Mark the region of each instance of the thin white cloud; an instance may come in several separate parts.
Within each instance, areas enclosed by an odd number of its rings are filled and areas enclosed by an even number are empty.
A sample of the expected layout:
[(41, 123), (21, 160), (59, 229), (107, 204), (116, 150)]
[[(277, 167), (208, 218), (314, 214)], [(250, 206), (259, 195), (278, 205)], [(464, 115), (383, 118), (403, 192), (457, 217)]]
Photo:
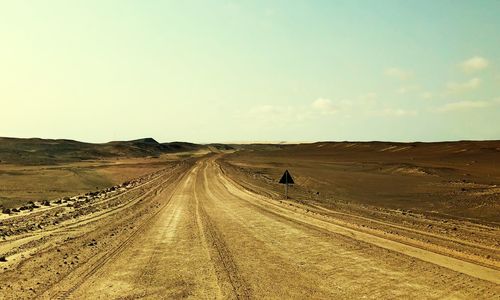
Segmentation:
[(311, 106), (315, 111), (319, 111), (322, 115), (340, 113), (344, 117), (350, 117), (348, 116), (363, 114), (375, 116), (394, 117), (412, 116), (418, 113), (416, 110), (409, 110), (401, 108), (397, 108), (387, 107), (383, 108), (377, 107), (377, 100), (376, 102), (377, 94), (375, 93), (367, 93), (369, 94), (360, 95), (357, 100), (353, 101), (349, 100), (332, 101), (324, 98), (320, 98), (314, 101)]
[(366, 93), (359, 96), (358, 97), (357, 102), (359, 106), (364, 108), (365, 109), (370, 109), (376, 106), (378, 97), (377, 93), (373, 92), (369, 92), (371, 93)]
[(399, 88), (396, 92), (399, 94), (406, 94), (420, 90), (420, 87), (417, 85), (406, 85), (408, 86), (403, 86)]
[(371, 92), (363, 94), (358, 97), (359, 100), (364, 103), (373, 103), (377, 100), (378, 96), (377, 93), (373, 92)]
[(412, 116), (417, 115), (417, 111), (413, 110), (408, 110), (400, 108), (383, 108), (385, 109), (376, 110), (371, 112), (371, 114), (381, 116), (390, 116), (397, 117)]
[(250, 111), (250, 113), (255, 114), (279, 114), (283, 112), (283, 108), (271, 105), (263, 105), (252, 108)]
[(472, 72), (481, 70), (487, 68), (489, 64), (488, 60), (484, 58), (479, 56), (475, 56), (462, 62), (460, 65), (463, 71), (468, 72)]
[(338, 111), (337, 110), (332, 103), (333, 102), (329, 99), (323, 98), (319, 98), (313, 102), (312, 105), (313, 109), (317, 110), (318, 111), (323, 114), (334, 114)]
[(401, 80), (406, 80), (412, 77), (413, 75), (413, 73), (409, 71), (404, 70), (400, 68), (395, 67), (391, 67), (391, 68), (386, 69), (384, 73), (387, 76)]
[(500, 104), (500, 97), (499, 99), (495, 99), (488, 101), (470, 101), (466, 100), (447, 103), (441, 106), (434, 109), (435, 112), (443, 113), (462, 110), (478, 109), (485, 108)]
[(477, 89), (481, 84), (481, 79), (479, 78), (473, 78), (469, 80), (461, 83), (451, 82), (447, 84), (447, 88), (448, 92), (454, 92), (452, 93), (461, 92)]
[(306, 109), (294, 106), (265, 105), (261, 105), (252, 108), (248, 111), (247, 116), (253, 119), (259, 120), (261, 122), (265, 122), (273, 124), (287, 124), (291, 122), (297, 121), (301, 121), (309, 118), (311, 112)]
[(349, 118), (356, 115), (374, 116), (381, 117), (401, 117), (417, 115), (418, 111), (395, 107), (385, 107), (376, 101), (377, 97), (377, 93), (367, 93), (360, 95), (353, 100), (346, 99), (340, 100), (333, 100), (322, 97), (310, 102), (309, 106), (299, 105), (286, 106), (274, 105), (262, 105), (251, 108), (247, 111), (246, 117), (259, 121), (260, 123), (275, 126), (284, 126), (293, 122), (310, 120), (315, 118), (328, 117), (334, 115), (344, 118)]

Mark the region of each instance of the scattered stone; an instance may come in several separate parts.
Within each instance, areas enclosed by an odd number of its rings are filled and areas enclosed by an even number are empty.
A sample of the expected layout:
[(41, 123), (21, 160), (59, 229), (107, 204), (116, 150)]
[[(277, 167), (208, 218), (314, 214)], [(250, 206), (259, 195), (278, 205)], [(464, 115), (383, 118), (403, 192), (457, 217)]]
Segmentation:
[(10, 214), (11, 212), (12, 211), (8, 208), (4, 208), (2, 211), (2, 213), (6, 214)]
[(7, 262), (7, 258), (4, 256), (0, 256), (0, 262)]

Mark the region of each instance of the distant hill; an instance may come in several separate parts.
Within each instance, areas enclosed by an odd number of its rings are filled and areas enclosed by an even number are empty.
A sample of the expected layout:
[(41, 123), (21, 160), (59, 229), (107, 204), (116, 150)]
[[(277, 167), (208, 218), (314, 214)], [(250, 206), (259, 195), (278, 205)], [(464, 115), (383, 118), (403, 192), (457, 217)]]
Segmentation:
[(117, 157), (153, 157), (158, 156), (163, 153), (171, 153), (209, 149), (204, 145), (182, 142), (158, 143), (154, 138), (146, 138), (128, 141), (114, 141), (106, 143), (95, 144), (63, 139), (51, 139), (27, 138), (29, 139), (0, 137), (0, 163), (10, 163), (31, 164), (35, 165), (44, 164), (49, 164), (87, 160)]
[(185, 142), (171, 142), (167, 143), (164, 143), (160, 144), (164, 147), (163, 151), (172, 152), (194, 151), (197, 150), (206, 149), (208, 148), (204, 145), (197, 144)]
[(178, 141), (174, 142), (160, 143), (152, 138), (146, 138), (128, 141), (114, 141), (106, 143), (88, 143), (65, 139), (16, 138), (0, 137), (0, 163), (8, 163), (34, 165), (55, 164), (60, 163), (120, 157), (156, 157), (164, 153), (173, 153), (202, 150), (216, 152), (230, 150), (265, 151), (285, 150), (284, 154), (288, 152), (295, 152), (307, 155), (329, 155), (334, 154), (338, 157), (355, 152), (362, 156), (366, 155), (373, 159), (380, 155), (391, 153), (393, 157), (404, 156), (427, 156), (434, 157), (439, 156), (448, 158), (469, 156), (472, 158), (478, 154), (493, 159), (497, 159), (500, 152), (500, 141), (467, 141), (422, 143), (418, 142), (408, 143), (384, 142), (323, 142), (299, 144), (269, 144), (265, 143), (243, 144), (198, 144)]
[(492, 154), (494, 158), (499, 156), (500, 150), (500, 140), (489, 140), (485, 141), (460, 141), (438, 142), (381, 142), (377, 141), (367, 142), (320, 142), (304, 144), (288, 145), (285, 148), (290, 151), (302, 152), (308, 155), (312, 154), (319, 155), (327, 153), (332, 154), (352, 153), (367, 154), (373, 157), (389, 153), (393, 156), (412, 156), (449, 157), (457, 157)]

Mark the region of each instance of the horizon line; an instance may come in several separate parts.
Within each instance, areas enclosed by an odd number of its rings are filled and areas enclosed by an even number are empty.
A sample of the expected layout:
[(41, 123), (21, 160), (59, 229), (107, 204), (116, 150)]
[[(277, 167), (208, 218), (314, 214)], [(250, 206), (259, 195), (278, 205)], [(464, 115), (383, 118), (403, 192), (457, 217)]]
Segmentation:
[(386, 140), (298, 140), (294, 141), (278, 140), (238, 140), (218, 142), (219, 141), (211, 142), (193, 142), (185, 140), (179, 140), (163, 141), (159, 142), (155, 137), (146, 137), (134, 139), (115, 140), (111, 140), (104, 142), (91, 142), (68, 138), (54, 138), (32, 137), (22, 137), (0, 136), (0, 139), (19, 139), (28, 140), (32, 139), (47, 140), (63, 140), (91, 144), (104, 144), (114, 142), (124, 142), (141, 140), (150, 138), (161, 144), (166, 143), (187, 143), (203, 145), (220, 144), (224, 144), (228, 145), (235, 144), (247, 145), (256, 144), (288, 145), (323, 143), (404, 143), (408, 144), (413, 143), (439, 143), (462, 142), (491, 142), (500, 141), (500, 139), (476, 139), (478, 140), (471, 139), (449, 140), (436, 140), (432, 141), (428, 140), (414, 140), (410, 141)]

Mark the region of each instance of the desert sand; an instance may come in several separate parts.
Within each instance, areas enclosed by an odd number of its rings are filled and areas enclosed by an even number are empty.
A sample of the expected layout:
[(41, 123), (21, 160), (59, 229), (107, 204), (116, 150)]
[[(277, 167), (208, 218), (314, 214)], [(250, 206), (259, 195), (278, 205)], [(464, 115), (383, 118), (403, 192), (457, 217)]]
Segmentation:
[[(21, 203), (27, 209), (0, 215), (0, 257), (0, 299), (143, 299), (199, 298), (238, 299), (269, 298), (322, 299), (397, 298), (498, 299), (500, 295), (500, 167), (500, 144), (496, 142), (459, 142), (436, 144), (351, 143), (319, 143), (299, 145), (264, 145), (220, 147), (196, 154), (143, 159), (142, 164), (155, 163), (125, 182), (74, 194), (44, 203)], [(290, 188), (290, 199), (284, 199), (283, 186), (277, 183), (285, 168), (294, 176), (295, 185)]]

